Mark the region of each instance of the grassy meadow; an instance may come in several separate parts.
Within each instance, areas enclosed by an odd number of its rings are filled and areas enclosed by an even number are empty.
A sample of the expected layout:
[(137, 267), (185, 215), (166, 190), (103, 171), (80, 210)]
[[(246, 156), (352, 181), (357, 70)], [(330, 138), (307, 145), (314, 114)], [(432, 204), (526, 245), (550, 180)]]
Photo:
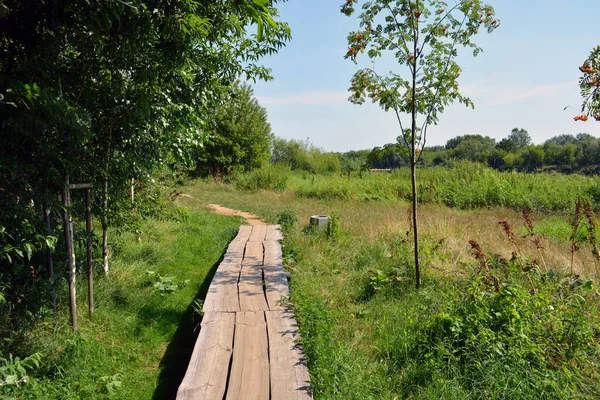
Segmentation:
[[(310, 175), (273, 167), (235, 176), (226, 183), (200, 179), (175, 189), (190, 196), (178, 196), (173, 203), (176, 218), (143, 221), (137, 233), (112, 234), (110, 277), (96, 279), (96, 314), (91, 322), (87, 316), (84, 273), (78, 276), (80, 330), (74, 334), (69, 329), (66, 284), (60, 284), (58, 316), (54, 317), (49, 308), (33, 314), (23, 323), (5, 328), (2, 351), (22, 358), (39, 352), (41, 364), (27, 369), (28, 383), (0, 387), (0, 398), (37, 399), (171, 399), (185, 371), (200, 320), (197, 310), (228, 242), (235, 236), (241, 219), (210, 214), (205, 205), (213, 203), (250, 212), (284, 227), (284, 264), (291, 273), (291, 305), (295, 307), (316, 399), (533, 399), (600, 398), (600, 362), (599, 269), (588, 227), (576, 231), (578, 250), (572, 254), (571, 219), (578, 195), (590, 197), (595, 208), (598, 179), (575, 176), (500, 173), (473, 165), (461, 164), (456, 169), (434, 168), (420, 171), (421, 192), (420, 218), (423, 288), (414, 289), (410, 217), (410, 205), (406, 200), (409, 181), (405, 170), (390, 174)], [(327, 231), (316, 232), (307, 226), (310, 215), (330, 214), (333, 222)], [(530, 211), (531, 231), (520, 210), (524, 204)]]
[[(95, 313), (92, 321), (87, 314), (87, 283), (83, 270), (78, 275), (78, 315), (79, 331), (71, 333), (66, 285), (62, 281), (58, 295), (58, 315), (54, 317), (51, 309), (45, 309), (32, 315), (17, 326), (3, 328), (3, 336), (8, 337), (1, 350), (22, 358), (38, 352), (41, 356), (40, 365), (27, 371), (28, 383), (0, 387), (0, 399), (164, 399), (173, 398), (185, 371), (194, 343), (200, 316), (196, 313), (197, 301), (204, 298), (213, 274), (229, 242), (237, 234), (240, 218), (215, 215), (191, 203), (180, 210), (181, 217), (177, 220), (158, 221), (150, 220), (143, 222), (140, 233), (111, 234), (111, 270), (108, 279), (98, 275), (95, 280)], [(0, 367), (1, 376), (8, 376), (12, 369)], [(99, 272), (101, 257), (97, 254)], [(81, 253), (78, 259), (85, 260), (85, 256)]]
[[(272, 169), (237, 177), (229, 184), (207, 181), (194, 183), (181, 189), (203, 203), (216, 203), (254, 213), (285, 226), (284, 261), (292, 274), (292, 303), (296, 310), (317, 399), (480, 399), (518, 399), (600, 398), (600, 347), (598, 268), (592, 245), (583, 241), (573, 256), (573, 275), (571, 271), (571, 217), (578, 194), (592, 193), (598, 180), (578, 176), (502, 174), (485, 169), (472, 171), (472, 181), (452, 181), (470, 172), (437, 169), (421, 171), (421, 182), (436, 181), (436, 192), (420, 206), (424, 287), (418, 291), (414, 289), (408, 201), (391, 195), (391, 188), (409, 185), (405, 170), (392, 174), (353, 176), (309, 176)], [(512, 191), (494, 193), (495, 199), (509, 199), (503, 204), (470, 202), (467, 198), (485, 184), (513, 187)], [(307, 227), (309, 216), (317, 214), (333, 215), (337, 226), (328, 233), (317, 233)], [(520, 208), (529, 205), (534, 234), (530, 235)], [(451, 208), (442, 199), (450, 197), (445, 188), (454, 188), (457, 201)], [(475, 257), (470, 240), (476, 241), (485, 263)], [(506, 220), (514, 236), (508, 236), (500, 222)], [(344, 186), (347, 194), (330, 196)], [(268, 186), (281, 181), (277, 174), (282, 175), (285, 185)], [(379, 190), (380, 198), (365, 194)], [(493, 177), (497, 182), (482, 179), (480, 175)], [(253, 183), (267, 189), (251, 190)], [(554, 205), (534, 208), (530, 204)]]

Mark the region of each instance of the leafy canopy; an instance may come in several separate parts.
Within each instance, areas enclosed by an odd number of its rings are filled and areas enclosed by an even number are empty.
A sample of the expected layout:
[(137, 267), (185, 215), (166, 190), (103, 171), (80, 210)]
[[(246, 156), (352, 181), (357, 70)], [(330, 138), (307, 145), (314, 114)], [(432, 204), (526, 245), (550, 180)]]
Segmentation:
[[(460, 1), (453, 5), (437, 0), (412, 1), (408, 0), (370, 0), (363, 3), (359, 17), (360, 29), (349, 34), (348, 39), (349, 48), (345, 57), (357, 62), (358, 55), (365, 53), (371, 59), (382, 58), (386, 52), (394, 56), (399, 66), (406, 66), (406, 69), (383, 73), (372, 68), (363, 68), (356, 72), (351, 81), (351, 103), (362, 104), (368, 98), (377, 103), (386, 111), (392, 110), (396, 113), (402, 132), (398, 141), (411, 149), (412, 134), (416, 135), (416, 148), (421, 150), (425, 147), (427, 125), (438, 122), (440, 113), (451, 103), (456, 101), (472, 107), (472, 101), (459, 92), (457, 80), (462, 70), (456, 61), (459, 47), (471, 48), (474, 56), (483, 50), (472, 41), (472, 36), (478, 33), (481, 27), (491, 32), (501, 24), (494, 16), (494, 9), (478, 0)], [(405, 129), (400, 118), (401, 113), (414, 113), (423, 117), (421, 128)], [(346, 16), (354, 13), (357, 0), (347, 0), (341, 10)]]
[(576, 120), (587, 121), (589, 116), (593, 116), (596, 121), (600, 121), (600, 45), (591, 51), (589, 56), (579, 68), (583, 75), (580, 77), (579, 84), (581, 90), (581, 94), (584, 100), (582, 106), (580, 115), (573, 118)]

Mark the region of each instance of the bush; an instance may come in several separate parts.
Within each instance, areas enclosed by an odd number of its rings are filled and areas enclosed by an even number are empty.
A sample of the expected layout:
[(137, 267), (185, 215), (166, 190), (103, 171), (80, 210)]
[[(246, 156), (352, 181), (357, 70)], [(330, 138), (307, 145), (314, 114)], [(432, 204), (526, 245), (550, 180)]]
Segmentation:
[(287, 188), (287, 184), (290, 173), (289, 167), (278, 165), (276, 166), (271, 165), (254, 170), (249, 173), (235, 175), (233, 179), (234, 184), (238, 189), (255, 191), (258, 190), (271, 190), (277, 192), (282, 192)]

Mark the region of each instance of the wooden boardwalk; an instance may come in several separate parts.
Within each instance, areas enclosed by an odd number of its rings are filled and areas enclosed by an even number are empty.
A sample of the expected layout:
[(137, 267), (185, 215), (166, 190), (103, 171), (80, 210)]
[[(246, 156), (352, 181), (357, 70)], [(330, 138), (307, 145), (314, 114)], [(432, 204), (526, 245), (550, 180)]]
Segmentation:
[(301, 349), (297, 343), (298, 333), (294, 316), (286, 307), (289, 292), (286, 274), (283, 269), (280, 241), (282, 236), (278, 225), (255, 225), (251, 226), (241, 226), (237, 236), (230, 244), (222, 262), (217, 269), (204, 303), (204, 314), (199, 335), (185, 376), (176, 395), (178, 400), (204, 399), (211, 400), (263, 399), (268, 400), (313, 399), (306, 362)]

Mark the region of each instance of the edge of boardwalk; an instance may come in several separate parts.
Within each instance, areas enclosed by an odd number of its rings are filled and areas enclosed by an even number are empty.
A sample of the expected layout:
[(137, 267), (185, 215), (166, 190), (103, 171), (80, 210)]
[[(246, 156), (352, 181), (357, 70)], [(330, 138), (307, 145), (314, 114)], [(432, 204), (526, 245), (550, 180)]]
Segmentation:
[(312, 390), (305, 356), (298, 342), (299, 334), (294, 313), (286, 307), (289, 296), (287, 275), (283, 268), (281, 245), (282, 236), (280, 225), (242, 225), (229, 247), (213, 278), (203, 306), (204, 315), (200, 330), (186, 374), (177, 393), (177, 400), (224, 399), (262, 399), (267, 400), (312, 399)]

